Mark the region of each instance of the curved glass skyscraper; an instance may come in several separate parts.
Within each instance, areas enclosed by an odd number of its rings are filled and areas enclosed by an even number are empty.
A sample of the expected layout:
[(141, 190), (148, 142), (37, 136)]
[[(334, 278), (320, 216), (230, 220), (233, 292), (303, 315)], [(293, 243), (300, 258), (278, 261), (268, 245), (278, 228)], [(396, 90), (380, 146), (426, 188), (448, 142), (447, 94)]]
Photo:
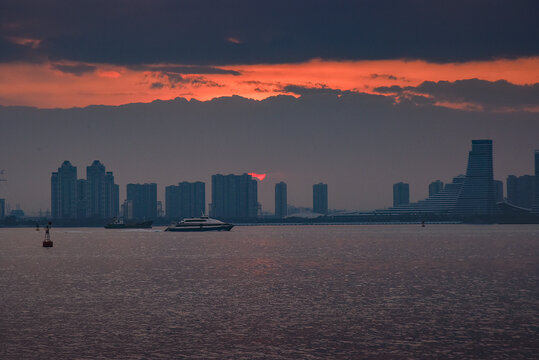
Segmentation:
[(446, 213), (458, 215), (488, 215), (496, 213), (496, 207), (493, 174), (493, 161), (492, 140), (472, 140), (472, 149), (469, 153), (466, 175), (460, 175), (454, 178), (452, 183), (446, 184), (443, 189), (424, 200), (414, 203), (396, 206), (390, 208), (381, 210), (376, 210), (376, 213), (395, 214), (442, 213)]
[(495, 202), (493, 176), (493, 163), (492, 140), (472, 140), (472, 149), (469, 153), (466, 175), (459, 195), (457, 201), (455, 212), (459, 214), (468, 215), (487, 215), (495, 213)]

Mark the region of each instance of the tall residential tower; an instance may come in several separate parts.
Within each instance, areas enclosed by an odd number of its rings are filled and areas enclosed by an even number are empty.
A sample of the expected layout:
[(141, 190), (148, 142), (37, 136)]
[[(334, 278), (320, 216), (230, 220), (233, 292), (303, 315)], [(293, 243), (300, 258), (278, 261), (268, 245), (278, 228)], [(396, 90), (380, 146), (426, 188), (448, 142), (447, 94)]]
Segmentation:
[(57, 219), (77, 218), (77, 168), (68, 161), (64, 161), (58, 171), (51, 174), (51, 206), (52, 218)]
[(259, 204), (258, 203), (258, 194), (257, 181), (246, 173), (241, 175), (232, 175), (234, 174), (225, 175), (217, 174), (212, 176), (212, 202), (210, 206), (210, 216), (220, 218), (256, 218), (258, 215)]
[(166, 216), (169, 218), (173, 218), (177, 219), (181, 218), (196, 217), (200, 216), (205, 213), (205, 183), (201, 182), (182, 182), (175, 186), (176, 185), (167, 186), (165, 190), (166, 194)]
[(157, 216), (157, 184), (153, 183), (146, 184), (127, 184), (126, 188), (127, 202), (132, 201), (132, 214), (129, 216), (134, 219), (147, 220), (154, 220)]
[(315, 213), (327, 215), (328, 213), (328, 188), (327, 184), (321, 183), (313, 185), (313, 212)]
[(283, 218), (287, 216), (287, 184), (283, 182), (275, 184), (275, 216), (278, 218)]
[(393, 185), (393, 206), (397, 206), (409, 204), (409, 184), (401, 182), (400, 182)]

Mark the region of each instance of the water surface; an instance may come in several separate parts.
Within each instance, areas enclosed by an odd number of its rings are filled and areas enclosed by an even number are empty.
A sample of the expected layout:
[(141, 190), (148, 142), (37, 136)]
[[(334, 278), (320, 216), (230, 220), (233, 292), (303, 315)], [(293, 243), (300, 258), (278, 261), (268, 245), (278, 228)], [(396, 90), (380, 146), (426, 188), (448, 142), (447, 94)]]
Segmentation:
[(417, 225), (367, 225), (363, 226), (269, 226), (235, 227), (231, 232), (209, 233), (169, 233), (160, 230), (52, 229), (54, 248), (41, 248), (42, 233), (31, 229), (0, 229), (0, 284), (2, 305), (0, 312), (0, 359), (339, 359), (468, 358), (501, 359), (536, 358), (539, 350), (539, 226), (528, 225), (508, 226), (429, 225), (423, 229)]

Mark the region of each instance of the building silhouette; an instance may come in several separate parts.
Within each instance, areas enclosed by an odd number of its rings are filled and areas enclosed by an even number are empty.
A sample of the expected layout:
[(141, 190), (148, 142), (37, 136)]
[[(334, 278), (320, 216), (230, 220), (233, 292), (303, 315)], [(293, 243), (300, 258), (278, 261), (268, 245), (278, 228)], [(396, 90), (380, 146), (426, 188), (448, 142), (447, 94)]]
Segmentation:
[(234, 174), (225, 175), (217, 174), (212, 176), (212, 202), (210, 205), (210, 216), (220, 218), (257, 218), (259, 209), (258, 196), (257, 181), (249, 175), (245, 173), (241, 175), (232, 175)]
[(121, 213), (122, 218), (123, 216), (124, 221), (128, 220), (132, 220), (134, 218), (133, 213), (133, 201), (131, 200), (125, 200), (122, 205), (121, 208), (122, 208)]
[(89, 191), (88, 187), (88, 183), (86, 179), (78, 179), (77, 182), (77, 218), (81, 219), (82, 218), (86, 218), (88, 213), (88, 195)]
[(328, 214), (328, 188), (327, 184), (321, 183), (313, 185), (313, 212), (326, 215)]
[(533, 205), (534, 200), (535, 188), (535, 176), (529, 175), (516, 176), (514, 175), (509, 175), (507, 178), (507, 202), (513, 205), (524, 208), (531, 209)]
[(376, 210), (376, 213), (389, 213), (393, 214), (416, 213), (447, 213), (453, 211), (456, 205), (457, 200), (465, 178), (464, 174), (453, 178), (452, 183), (447, 183), (441, 191), (423, 200), (417, 202), (381, 210)]
[(493, 180), (494, 192), (495, 203), (501, 202), (504, 201), (503, 182), (499, 180)]
[(472, 149), (469, 153), (466, 175), (462, 188), (457, 201), (455, 212), (461, 215), (490, 215), (495, 213), (495, 201), (493, 177), (493, 163), (492, 140), (472, 140)]
[(119, 186), (114, 183), (114, 177), (112, 172), (106, 172), (105, 167), (100, 161), (96, 160), (91, 164), (93, 165), (87, 167), (86, 200), (87, 217), (111, 218), (118, 216), (119, 206)]
[(472, 149), (469, 153), (466, 175), (460, 175), (454, 178), (451, 183), (446, 184), (442, 190), (424, 200), (409, 204), (404, 204), (381, 210), (376, 210), (375, 213), (388, 214), (413, 214), (428, 213), (462, 215), (491, 215), (497, 212), (495, 201), (495, 197), (493, 175), (492, 140), (472, 140)]
[(69, 219), (77, 217), (77, 168), (68, 161), (64, 161), (58, 171), (51, 174), (51, 204), (52, 218), (57, 219)]
[(65, 161), (57, 172), (53, 172), (51, 178), (51, 207), (52, 217), (58, 219), (81, 218), (87, 218), (91, 217), (108, 219), (118, 215), (119, 207), (119, 186), (114, 183), (114, 177), (112, 172), (106, 172), (104, 166), (97, 159), (92, 165), (87, 167), (87, 179), (77, 179), (77, 168), (71, 165), (70, 161)]
[(205, 213), (205, 183), (201, 182), (182, 182), (177, 185), (173, 185), (165, 187), (166, 201), (166, 216), (169, 218), (179, 218), (198, 217)]
[(534, 195), (534, 199), (532, 207), (532, 213), (534, 213), (539, 214), (539, 150), (535, 150), (534, 157), (534, 161), (535, 181), (535, 185), (534, 189), (535, 191)]
[(400, 182), (393, 185), (393, 207), (410, 204), (409, 203), (409, 184), (401, 182)]
[(0, 219), (3, 219), (5, 216), (5, 199), (1, 198), (0, 199)]
[(432, 196), (443, 190), (443, 182), (439, 180), (438, 180), (431, 182), (429, 185), (429, 196)]
[(275, 216), (278, 218), (283, 218), (287, 216), (287, 184), (283, 182), (278, 182), (280, 183), (275, 184)]
[(127, 184), (126, 188), (127, 196), (127, 201), (132, 201), (132, 214), (131, 219), (152, 220), (157, 217), (157, 185), (154, 183), (147, 183), (143, 184)]

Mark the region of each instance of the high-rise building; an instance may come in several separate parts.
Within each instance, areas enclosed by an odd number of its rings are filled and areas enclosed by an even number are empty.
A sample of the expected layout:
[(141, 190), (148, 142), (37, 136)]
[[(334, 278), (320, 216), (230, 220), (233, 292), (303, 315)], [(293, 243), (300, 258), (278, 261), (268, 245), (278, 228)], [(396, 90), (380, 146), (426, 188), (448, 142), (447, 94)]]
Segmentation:
[(514, 205), (517, 205), (518, 193), (518, 180), (517, 176), (513, 175), (509, 175), (507, 178), (506, 183), (507, 203), (508, 202)]
[(103, 218), (110, 218), (117, 217), (119, 213), (119, 185), (114, 183), (114, 177), (112, 172), (106, 172), (104, 182), (104, 209)]
[(458, 196), (462, 187), (465, 177), (464, 175), (460, 175), (453, 178), (452, 182), (445, 185), (441, 191), (425, 199), (418, 202), (399, 206), (381, 210), (376, 210), (377, 213), (389, 213), (393, 214), (414, 213), (438, 213), (438, 214), (450, 212), (454, 210)]
[(1, 198), (0, 199), (0, 219), (3, 219), (5, 216), (5, 199)]
[(85, 218), (89, 217), (108, 218), (117, 217), (119, 209), (119, 189), (118, 185), (114, 184), (114, 177), (112, 172), (105, 172), (105, 168), (97, 159), (92, 165), (87, 167), (87, 179), (77, 179), (77, 168), (71, 165), (69, 161), (65, 161), (57, 172), (52, 173), (51, 180), (51, 209), (53, 218)]
[(466, 175), (461, 191), (458, 198), (455, 211), (459, 214), (464, 215), (489, 215), (495, 213), (495, 199), (493, 177), (493, 163), (492, 140), (472, 140), (472, 149), (469, 153)]
[(180, 218), (181, 206), (181, 193), (180, 186), (174, 185), (169, 186), (165, 187), (165, 207), (166, 216), (173, 219)]
[(147, 220), (155, 219), (157, 216), (157, 185), (153, 182), (148, 184), (127, 184), (127, 200), (132, 202), (132, 211), (133, 213), (132, 218), (136, 219)]
[(117, 217), (119, 212), (119, 186), (114, 183), (114, 177), (112, 172), (106, 172), (105, 167), (100, 161), (96, 160), (91, 164), (93, 165), (87, 167), (87, 179), (85, 195), (86, 199), (86, 216), (89, 217), (110, 218)]
[(438, 180), (434, 181), (429, 184), (429, 197), (434, 195), (441, 191), (442, 190), (444, 185), (442, 181)]
[(122, 214), (121, 214), (124, 220), (124, 221), (133, 219), (133, 201), (131, 200), (125, 200), (123, 204), (122, 205)]
[(393, 185), (393, 206), (399, 206), (409, 204), (409, 184), (401, 182), (400, 182)]
[(220, 218), (257, 218), (259, 206), (258, 201), (257, 181), (247, 174), (239, 175), (230, 174), (226, 175), (217, 174), (212, 176), (212, 202), (210, 206), (210, 216)]
[(205, 213), (205, 183), (201, 182), (180, 182), (177, 186), (173, 185), (165, 187), (166, 199), (166, 216), (170, 218), (187, 218), (200, 216)]
[(51, 202), (52, 218), (59, 219), (77, 218), (77, 168), (71, 165), (70, 161), (64, 161), (58, 171), (51, 174)]
[(503, 182), (499, 180), (493, 180), (494, 190), (494, 194), (495, 202), (498, 203), (504, 201), (503, 184)]
[(328, 185), (323, 183), (313, 184), (313, 212), (326, 215), (328, 214)]
[(516, 176), (514, 175), (509, 175), (507, 178), (507, 201), (511, 204), (527, 209), (531, 209), (533, 205), (535, 190), (535, 176), (529, 175)]
[(78, 179), (77, 182), (77, 218), (86, 218), (88, 211), (88, 184), (87, 180), (83, 179)]
[(105, 211), (105, 192), (104, 188), (105, 176), (105, 166), (100, 161), (96, 160), (92, 164), (86, 168), (87, 185), (86, 200), (87, 206), (86, 217), (97, 217), (102, 218)]
[(287, 216), (287, 184), (283, 182), (275, 184), (275, 216), (278, 218), (283, 218)]
[(539, 214), (539, 150), (535, 150), (534, 158), (535, 178), (535, 189), (534, 200), (532, 206), (532, 212), (535, 213)]
[[(460, 175), (454, 178), (452, 182), (447, 184), (441, 191), (424, 200), (406, 205), (401, 205), (390, 208), (376, 211), (377, 213), (390, 214), (416, 214), (429, 213), (446, 214), (469, 215), (487, 215), (496, 213), (496, 201), (495, 187), (500, 187), (500, 181), (496, 186), (493, 177), (492, 140), (472, 140), (472, 149), (469, 153), (466, 175)], [(512, 180), (508, 178), (508, 194), (511, 193)], [(497, 196), (503, 198), (503, 185)]]

